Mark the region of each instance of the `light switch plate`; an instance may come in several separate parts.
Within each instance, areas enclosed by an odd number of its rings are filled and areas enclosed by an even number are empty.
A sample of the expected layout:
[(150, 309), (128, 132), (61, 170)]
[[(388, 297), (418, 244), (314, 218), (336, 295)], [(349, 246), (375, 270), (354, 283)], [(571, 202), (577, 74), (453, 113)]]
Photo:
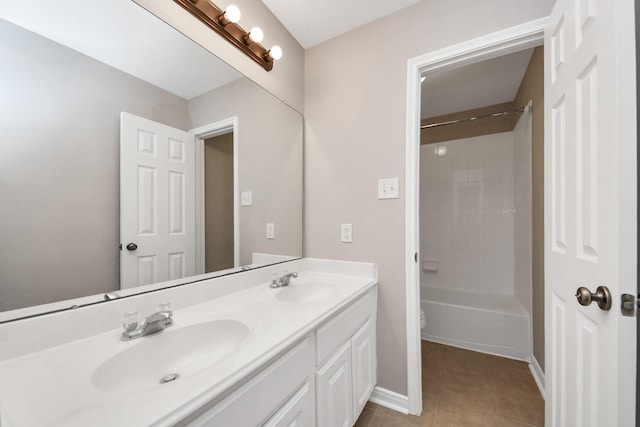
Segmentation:
[(274, 223), (267, 223), (266, 226), (266, 238), (269, 239), (275, 239), (275, 227)]
[(352, 241), (352, 224), (341, 224), (341, 242), (351, 243)]
[(399, 189), (398, 178), (391, 178), (387, 179), (378, 179), (378, 199), (395, 199), (399, 198)]
[(251, 206), (252, 204), (252, 191), (243, 191), (241, 194), (241, 205), (244, 206)]

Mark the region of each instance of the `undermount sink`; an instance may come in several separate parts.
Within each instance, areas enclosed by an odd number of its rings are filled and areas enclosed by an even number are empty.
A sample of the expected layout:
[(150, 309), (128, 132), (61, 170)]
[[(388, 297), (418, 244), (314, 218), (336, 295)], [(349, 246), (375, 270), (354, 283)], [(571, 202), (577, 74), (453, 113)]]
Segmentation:
[(277, 291), (276, 298), (282, 301), (289, 302), (300, 302), (307, 303), (323, 301), (332, 296), (336, 290), (335, 286), (331, 284), (320, 282), (297, 282), (292, 279), (290, 285), (278, 289)]
[(169, 328), (153, 335), (146, 336), (134, 341), (128, 342), (128, 348), (114, 354), (96, 368), (91, 376), (91, 381), (95, 387), (105, 391), (125, 393), (142, 391), (178, 380), (180, 376), (191, 375), (220, 361), (234, 352), (248, 339), (250, 328), (244, 323), (234, 319), (217, 319), (175, 328)]

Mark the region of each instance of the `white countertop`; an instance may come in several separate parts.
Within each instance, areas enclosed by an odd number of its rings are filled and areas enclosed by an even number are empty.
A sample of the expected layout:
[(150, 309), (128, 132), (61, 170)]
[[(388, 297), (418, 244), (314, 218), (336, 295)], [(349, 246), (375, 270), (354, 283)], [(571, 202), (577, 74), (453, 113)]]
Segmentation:
[[(338, 274), (305, 270), (290, 283), (321, 282), (331, 285), (333, 290), (330, 296), (316, 302), (287, 302), (274, 297), (279, 289), (271, 289), (266, 282), (197, 304), (174, 310), (174, 329), (205, 320), (218, 319), (237, 319), (249, 326), (249, 335), (234, 353), (217, 363), (192, 372), (182, 373), (178, 380), (162, 385), (157, 382), (133, 391), (107, 390), (96, 387), (92, 381), (92, 374), (98, 365), (118, 353), (145, 340), (157, 339), (164, 332), (130, 341), (120, 341), (120, 324), (114, 324), (114, 329), (6, 360), (0, 363), (0, 426), (120, 426), (171, 425), (221, 394), (232, 385), (259, 368), (372, 287), (378, 282), (375, 273), (368, 277), (344, 274), (344, 268)], [(82, 319), (90, 321), (90, 313), (85, 312)]]

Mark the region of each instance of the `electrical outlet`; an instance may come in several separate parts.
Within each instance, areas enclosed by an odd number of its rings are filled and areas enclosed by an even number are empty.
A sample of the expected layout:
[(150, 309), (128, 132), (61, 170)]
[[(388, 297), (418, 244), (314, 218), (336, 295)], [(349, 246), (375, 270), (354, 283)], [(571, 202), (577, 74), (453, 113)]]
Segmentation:
[(269, 239), (275, 239), (275, 227), (274, 223), (267, 223), (266, 226), (266, 238)]
[(352, 224), (341, 224), (341, 242), (345, 242), (350, 243), (352, 242)]
[(243, 191), (241, 194), (241, 205), (244, 206), (251, 206), (252, 204), (252, 191)]
[(378, 179), (378, 199), (395, 199), (399, 198), (398, 178), (391, 178), (387, 179)]

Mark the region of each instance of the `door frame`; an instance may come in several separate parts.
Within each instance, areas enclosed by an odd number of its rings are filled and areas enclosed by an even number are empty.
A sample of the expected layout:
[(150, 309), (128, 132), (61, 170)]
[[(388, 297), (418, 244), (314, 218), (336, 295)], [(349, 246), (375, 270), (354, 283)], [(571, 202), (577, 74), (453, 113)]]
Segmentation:
[(406, 160), (405, 244), (406, 307), (407, 355), (407, 413), (418, 415), (422, 412), (421, 357), (420, 315), (419, 229), (419, 170), (420, 131), (421, 75), (425, 72), (442, 71), (501, 56), (528, 48), (544, 45), (544, 30), (549, 19), (545, 17), (512, 27), (423, 55), (409, 59), (407, 67), (407, 85)]
[(239, 140), (238, 117), (235, 116), (189, 130), (195, 137), (195, 177), (196, 181), (195, 196), (196, 234), (195, 270), (197, 274), (205, 273), (205, 199), (204, 176), (205, 172), (204, 159), (204, 140), (227, 133), (233, 132), (233, 199), (234, 235), (234, 267), (240, 267), (240, 238), (239, 215), (239, 156), (238, 150)]

